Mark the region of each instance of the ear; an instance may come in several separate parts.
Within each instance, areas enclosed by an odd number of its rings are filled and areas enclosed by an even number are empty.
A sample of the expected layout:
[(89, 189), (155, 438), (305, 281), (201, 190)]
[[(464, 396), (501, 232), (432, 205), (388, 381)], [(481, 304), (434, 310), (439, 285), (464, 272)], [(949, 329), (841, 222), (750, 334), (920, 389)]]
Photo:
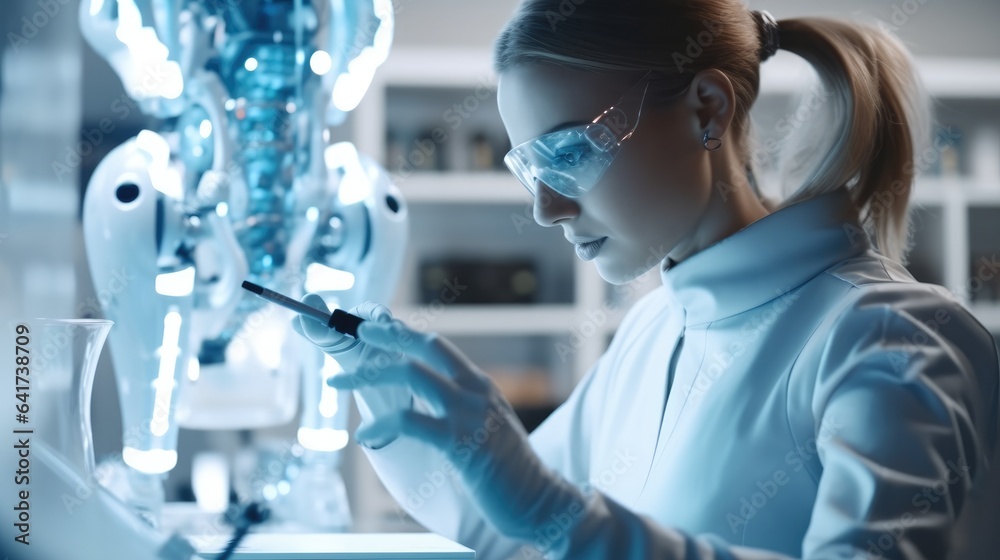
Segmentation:
[(692, 111), (692, 132), (700, 142), (705, 131), (709, 132), (710, 136), (722, 138), (729, 127), (735, 112), (735, 93), (731, 82), (725, 73), (715, 68), (710, 68), (698, 72), (693, 79), (684, 100)]

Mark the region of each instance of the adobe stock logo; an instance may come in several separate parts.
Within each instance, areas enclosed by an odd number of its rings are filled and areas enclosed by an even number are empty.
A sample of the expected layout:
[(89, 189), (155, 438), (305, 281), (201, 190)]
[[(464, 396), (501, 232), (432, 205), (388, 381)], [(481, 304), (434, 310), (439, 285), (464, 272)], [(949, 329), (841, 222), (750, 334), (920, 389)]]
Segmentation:
[(12, 31), (8, 33), (7, 38), (12, 51), (16, 54), (20, 52), (20, 48), (36, 37), (40, 31), (48, 25), (50, 21), (58, 16), (64, 6), (70, 3), (70, 0), (37, 0), (38, 9), (29, 16), (22, 17), (21, 21), (20, 34)]
[(551, 10), (547, 10), (545, 15), (552, 31), (556, 30), (558, 24), (566, 20), (574, 14), (578, 5), (582, 4), (587, 0), (562, 0), (558, 6), (558, 12)]
[(711, 21), (703, 21), (704, 29), (695, 35), (688, 36), (686, 39), (684, 52), (676, 51), (672, 53), (671, 57), (675, 65), (678, 72), (683, 72), (686, 65), (693, 64), (695, 60), (703, 54), (706, 48), (712, 45), (717, 37), (723, 32), (723, 26), (721, 22)]

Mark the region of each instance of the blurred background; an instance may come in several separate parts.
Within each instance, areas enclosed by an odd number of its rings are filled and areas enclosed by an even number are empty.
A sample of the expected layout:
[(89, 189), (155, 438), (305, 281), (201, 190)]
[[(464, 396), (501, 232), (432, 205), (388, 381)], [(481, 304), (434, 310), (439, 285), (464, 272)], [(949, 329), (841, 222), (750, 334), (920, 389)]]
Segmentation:
[[(530, 429), (559, 404), (605, 349), (628, 305), (659, 284), (659, 276), (646, 274), (625, 288), (606, 285), (590, 264), (579, 262), (558, 228), (542, 228), (533, 222), (528, 194), (505, 169), (501, 160), (509, 145), (497, 112), (490, 51), (493, 38), (517, 5), (517, 1), (394, 0), (396, 25), (393, 49), (361, 105), (330, 135), (350, 141), (387, 167), (410, 205), (410, 244), (399, 288), (391, 306), (396, 317), (448, 336), (497, 380)], [(153, 124), (131, 103), (114, 71), (80, 37), (77, 0), (20, 0), (0, 3), (0, 23), (5, 38), (0, 59), (0, 317), (99, 317), (79, 226), (83, 190), (97, 163), (115, 146)], [(935, 101), (938, 147), (923, 168), (912, 203), (916, 244), (907, 266), (918, 279), (943, 285), (964, 301), (1000, 340), (1000, 273), (986, 264), (1000, 262), (1000, 118), (1000, 2), (976, 0), (841, 0), (760, 0), (750, 7), (769, 10), (779, 19), (805, 15), (835, 16), (889, 26), (914, 52)], [(786, 52), (764, 64), (761, 95), (753, 114), (761, 138), (781, 138), (775, 123), (796, 113), (795, 96), (809, 85), (809, 72)], [(359, 529), (400, 531), (413, 525), (387, 495), (353, 445), (343, 471)], [(98, 366), (93, 395), (92, 420), (97, 458), (121, 450), (121, 424), (110, 358), (106, 350)], [(181, 430), (178, 466), (169, 474), (168, 500), (191, 500), (190, 459), (201, 450), (247, 436)], [(467, 279), (461, 294), (448, 304), (441, 301), (447, 278)], [(986, 519), (979, 519), (975, 531), (1000, 546)], [(975, 499), (996, 504), (1000, 499), (996, 483)], [(294, 435), (294, 423), (269, 430), (274, 437)], [(761, 182), (767, 191), (767, 160)]]

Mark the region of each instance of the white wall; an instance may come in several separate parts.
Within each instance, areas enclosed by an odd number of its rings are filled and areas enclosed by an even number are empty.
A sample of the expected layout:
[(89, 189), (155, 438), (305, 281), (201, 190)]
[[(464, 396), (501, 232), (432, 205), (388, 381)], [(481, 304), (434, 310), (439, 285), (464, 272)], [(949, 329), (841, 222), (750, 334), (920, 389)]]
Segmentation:
[[(996, 33), (996, 25), (1000, 20), (1000, 2), (994, 0), (816, 0), (761, 0), (748, 3), (752, 9), (768, 10), (778, 19), (808, 16), (847, 17), (867, 21), (883, 20), (887, 23), (901, 22), (898, 33), (917, 55), (1000, 57), (1000, 33)], [(447, 46), (489, 48), (494, 38), (519, 2), (514, 0), (395, 0), (397, 23), (395, 44), (399, 46)], [(583, 0), (564, 0), (579, 3)]]

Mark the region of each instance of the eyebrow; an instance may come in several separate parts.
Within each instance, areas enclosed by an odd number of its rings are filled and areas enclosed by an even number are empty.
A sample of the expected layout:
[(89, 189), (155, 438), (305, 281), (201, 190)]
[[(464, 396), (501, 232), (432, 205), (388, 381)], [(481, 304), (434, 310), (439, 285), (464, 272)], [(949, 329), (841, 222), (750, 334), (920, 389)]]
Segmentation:
[(593, 120), (575, 120), (573, 121), (568, 121), (555, 126), (551, 128), (542, 134), (543, 135), (555, 132), (561, 129), (584, 124), (590, 124)]

